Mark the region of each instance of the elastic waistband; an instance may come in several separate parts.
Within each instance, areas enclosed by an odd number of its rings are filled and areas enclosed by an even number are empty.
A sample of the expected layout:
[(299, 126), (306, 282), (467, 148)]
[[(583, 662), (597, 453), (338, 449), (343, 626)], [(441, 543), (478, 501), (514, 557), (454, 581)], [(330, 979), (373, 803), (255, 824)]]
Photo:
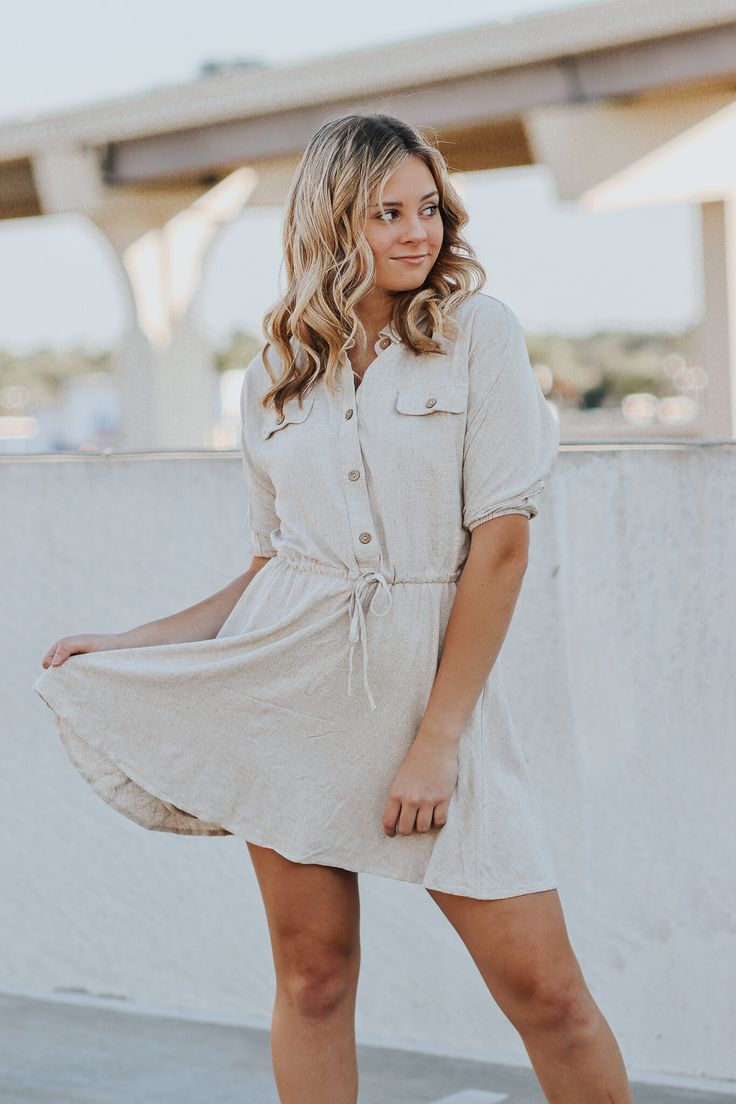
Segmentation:
[[(372, 569), (362, 569), (358, 571), (349, 571), (338, 566), (326, 563), (320, 560), (294, 556), (290, 553), (279, 551), (273, 559), (296, 569), (339, 578), (352, 585), (362, 577), (372, 574)], [(434, 584), (456, 582), (462, 573), (462, 568), (450, 575), (418, 576), (396, 576), (396, 568), (386, 568), (380, 572), (390, 585), (417, 584)]]
[[(386, 616), (392, 607), (392, 589), (394, 585), (407, 584), (443, 584), (455, 582), (460, 574), (416, 577), (397, 577), (395, 569), (384, 571), (368, 568), (353, 572), (319, 560), (296, 556), (279, 551), (274, 559), (291, 569), (335, 577), (350, 585), (350, 594), (348, 606), (349, 626), (347, 641), (349, 645), (349, 658), (347, 692), (352, 697), (351, 684), (354, 648), (360, 643), (363, 660), (363, 684), (371, 710), (375, 710), (376, 706), (368, 681), (368, 647), (366, 617), (362, 602), (375, 584), (375, 589), (369, 604), (369, 612), (378, 617)], [(375, 603), (380, 593), (384, 601), (383, 609), (377, 609)]]

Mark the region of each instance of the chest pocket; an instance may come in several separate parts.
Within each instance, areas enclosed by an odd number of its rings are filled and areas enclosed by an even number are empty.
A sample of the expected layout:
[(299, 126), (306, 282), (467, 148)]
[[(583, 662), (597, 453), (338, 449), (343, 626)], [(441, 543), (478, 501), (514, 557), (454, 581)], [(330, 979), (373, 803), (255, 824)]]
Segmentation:
[(270, 408), (265, 416), (262, 431), (262, 436), (265, 441), (277, 433), (282, 433), (287, 427), (301, 424), (306, 420), (310, 413), (314, 404), (314, 395), (307, 397), (300, 406), (297, 398), (290, 399), (284, 405), (283, 415), (279, 418), (276, 411)]
[(399, 389), (396, 404), (396, 409), (400, 414), (424, 416), (440, 412), (462, 414), (467, 410), (467, 393), (465, 387), (459, 384), (444, 384), (436, 385), (428, 384), (420, 386), (414, 385), (408, 388)]
[(461, 384), (428, 381), (424, 384), (399, 387), (391, 425), (390, 448), (396, 469), (410, 478), (416, 501), (424, 504), (451, 501), (460, 484), (461, 476), (460, 468), (462, 455), (468, 397), (467, 387)]

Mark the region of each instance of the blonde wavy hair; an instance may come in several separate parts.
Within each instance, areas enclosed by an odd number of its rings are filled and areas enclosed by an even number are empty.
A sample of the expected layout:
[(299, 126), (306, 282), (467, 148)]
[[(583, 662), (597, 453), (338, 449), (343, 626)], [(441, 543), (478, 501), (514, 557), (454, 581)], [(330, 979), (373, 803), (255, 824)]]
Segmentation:
[[(434, 332), (453, 339), (457, 334), (457, 322), (450, 316), (460, 303), (484, 285), (487, 274), (461, 232), (470, 216), (451, 182), (444, 156), (417, 128), (386, 114), (349, 114), (328, 121), (316, 131), (300, 158), (287, 198), (282, 234), (287, 291), (264, 316), (263, 328), (267, 341), (262, 351), (262, 361), (275, 385), (262, 397), (262, 406), (273, 405), (280, 415), (285, 402), (298, 395), (300, 401), (324, 374), (328, 388), (334, 390), (346, 350), (356, 344), (365, 351), (368, 336), (354, 309), (374, 283), (373, 253), (363, 232), (372, 201), (382, 203), (385, 183), (412, 154), (422, 159), (432, 174), (438, 191), (444, 238), (439, 255), (421, 287), (395, 293), (391, 324), (414, 355), (442, 353), (442, 346), (430, 336)], [(276, 380), (265, 354), (273, 344), (285, 369)]]

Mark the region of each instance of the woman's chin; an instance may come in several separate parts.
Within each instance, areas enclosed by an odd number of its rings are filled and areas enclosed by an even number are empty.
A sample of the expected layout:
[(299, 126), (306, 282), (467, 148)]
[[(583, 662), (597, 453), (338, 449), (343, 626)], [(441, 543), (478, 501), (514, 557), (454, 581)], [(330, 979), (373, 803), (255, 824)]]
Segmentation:
[(427, 278), (428, 273), (423, 271), (408, 271), (399, 278), (395, 276), (389, 281), (388, 280), (377, 285), (387, 292), (400, 292), (415, 288), (421, 287)]

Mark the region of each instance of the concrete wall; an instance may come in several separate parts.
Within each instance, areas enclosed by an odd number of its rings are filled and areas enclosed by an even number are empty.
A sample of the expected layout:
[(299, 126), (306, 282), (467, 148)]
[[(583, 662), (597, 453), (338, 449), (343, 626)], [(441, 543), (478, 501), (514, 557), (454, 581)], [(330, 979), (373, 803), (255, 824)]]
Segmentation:
[[(591, 989), (614, 1029), (631, 1073), (736, 1079), (734, 1036), (736, 898), (734, 768), (736, 757), (735, 621), (736, 559), (736, 445), (655, 448), (563, 449), (532, 530), (531, 562), (501, 658), (512, 709), (550, 828), (568, 928)], [(244, 545), (245, 495), (238, 457), (207, 454), (199, 456), (0, 459), (2, 705), (0, 794), (3, 835), (0, 869), (6, 907), (0, 910), (0, 990), (42, 995), (92, 994), (115, 1003), (269, 1027), (274, 983), (265, 916), (245, 842), (234, 838), (193, 839), (146, 832), (112, 811), (90, 791), (66, 758), (47, 708), (30, 688), (46, 649), (60, 634), (118, 631), (183, 608), (220, 588), (248, 565)], [(529, 1064), (520, 1040), (488, 995), (459, 938), (421, 887), (361, 874), (363, 960), (357, 1010), (359, 1041)]]

